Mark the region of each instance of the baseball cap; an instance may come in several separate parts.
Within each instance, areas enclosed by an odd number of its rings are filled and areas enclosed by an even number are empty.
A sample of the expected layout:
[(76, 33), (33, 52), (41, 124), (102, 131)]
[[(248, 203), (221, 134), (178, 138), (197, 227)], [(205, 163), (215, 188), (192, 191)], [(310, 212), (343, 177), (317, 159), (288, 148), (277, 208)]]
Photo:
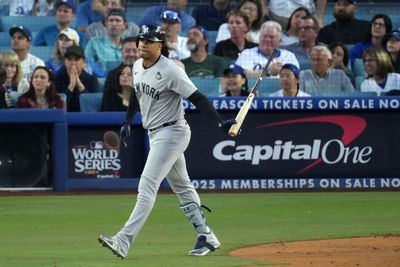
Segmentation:
[(208, 40), (209, 39), (208, 32), (203, 26), (199, 25), (195, 25), (193, 26), (188, 30), (190, 31), (192, 29), (197, 29), (203, 33), (204, 38)]
[(243, 77), (246, 78), (245, 70), (239, 65), (233, 64), (232, 64), (227, 68), (223, 71), (224, 76), (225, 75), (227, 75), (231, 73), (235, 74), (239, 74)]
[(80, 40), (79, 34), (73, 29), (69, 28), (65, 28), (59, 32), (58, 37), (62, 35), (64, 35), (69, 39), (73, 41), (76, 45), (78, 45)]
[(300, 69), (296, 66), (292, 64), (287, 63), (282, 66), (281, 71), (285, 69), (291, 70), (294, 74), (297, 79), (299, 79), (300, 73)]
[(18, 31), (22, 33), (29, 41), (32, 41), (32, 36), (31, 31), (27, 28), (23, 26), (19, 25), (13, 25), (9, 30), (9, 35), (12, 37), (14, 33)]
[(75, 56), (79, 58), (85, 58), (84, 56), (84, 52), (82, 48), (81, 47), (76, 45), (71, 45), (73, 46), (68, 47), (65, 53), (64, 57), (67, 58), (70, 56)]
[(400, 41), (400, 31), (396, 30), (392, 31), (392, 32), (388, 34), (387, 38), (389, 39), (387, 40), (394, 39), (398, 41)]
[(106, 17), (107, 19), (110, 16), (118, 16), (122, 17), (125, 22), (126, 20), (126, 14), (124, 10), (119, 8), (113, 8), (109, 10)]
[(181, 23), (181, 20), (179, 16), (179, 13), (175, 11), (171, 10), (166, 10), (161, 14), (160, 19), (165, 22), (177, 24), (175, 23)]
[(62, 5), (63, 4), (67, 6), (72, 9), (75, 14), (76, 12), (77, 7), (76, 4), (76, 0), (58, 0), (55, 5), (56, 10), (60, 5)]
[[(344, 0), (351, 4), (356, 5), (356, 0)], [(338, 0), (333, 1), (336, 3)]]

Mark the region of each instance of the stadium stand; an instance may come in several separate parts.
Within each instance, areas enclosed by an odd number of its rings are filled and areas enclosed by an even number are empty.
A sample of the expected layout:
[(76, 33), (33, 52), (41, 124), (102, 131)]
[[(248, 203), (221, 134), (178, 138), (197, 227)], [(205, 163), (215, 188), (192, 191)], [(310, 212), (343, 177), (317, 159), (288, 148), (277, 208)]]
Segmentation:
[(44, 61), (45, 61), (52, 57), (54, 48), (53, 46), (31, 46), (28, 52), (38, 57)]
[(22, 16), (24, 17), (18, 16), (1, 16), (0, 22), (0, 31), (4, 32), (8, 32), (9, 28), (10, 28), (14, 25), (21, 25), (26, 27), (32, 32), (37, 32), (43, 28), (49, 26), (54, 25), (55, 23), (55, 17), (53, 16)]
[(355, 59), (353, 63), (352, 70), (352, 71), (356, 77), (359, 76), (366, 76), (366, 71), (365, 73), (364, 65), (362, 59)]
[[(280, 83), (278, 78), (267, 78), (269, 77), (262, 79), (261, 83), (260, 81), (259, 91), (259, 95), (262, 97), (267, 97), (274, 92), (275, 92), (281, 89), (280, 87)], [(249, 88), (252, 88), (255, 83), (257, 79), (255, 78), (249, 78), (248, 82)]]
[(209, 54), (213, 54), (214, 49), (216, 44), (216, 38), (218, 31), (208, 31), (209, 40), (208, 41), (208, 52)]
[(361, 85), (364, 80), (365, 80), (365, 76), (356, 76), (355, 81), (355, 88), (357, 91), (361, 91)]
[(201, 93), (202, 93), (209, 97), (215, 97), (219, 96), (221, 91), (220, 88), (220, 79), (216, 78), (210, 78), (194, 77), (190, 77), (191, 80)]
[(81, 112), (94, 112), (101, 111), (101, 106), (103, 93), (83, 93), (79, 96)]

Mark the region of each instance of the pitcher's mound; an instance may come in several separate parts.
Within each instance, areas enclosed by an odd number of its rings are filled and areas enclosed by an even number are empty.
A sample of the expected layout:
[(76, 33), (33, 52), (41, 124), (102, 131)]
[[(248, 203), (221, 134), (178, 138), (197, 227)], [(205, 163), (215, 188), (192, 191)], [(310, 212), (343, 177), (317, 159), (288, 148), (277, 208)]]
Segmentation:
[(380, 266), (391, 267), (400, 267), (400, 236), (390, 236), (363, 237), (340, 239), (324, 240), (293, 242), (258, 245), (253, 247), (241, 248), (230, 252), (231, 256), (261, 260), (292, 266), (302, 267), (309, 266), (352, 267), (356, 266), (363, 267), (376, 267)]

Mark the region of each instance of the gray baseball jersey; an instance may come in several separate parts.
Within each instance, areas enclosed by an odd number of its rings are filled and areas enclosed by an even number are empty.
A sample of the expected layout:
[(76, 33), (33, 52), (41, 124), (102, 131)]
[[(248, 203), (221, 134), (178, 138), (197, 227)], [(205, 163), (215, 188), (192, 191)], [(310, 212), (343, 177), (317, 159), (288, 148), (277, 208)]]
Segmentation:
[(182, 97), (187, 98), (194, 93), (197, 89), (181, 67), (180, 67), (173, 61), (161, 56), (159, 60), (152, 67), (144, 69), (142, 59), (137, 60), (133, 67), (133, 86), (140, 105), (143, 127), (146, 129), (152, 129), (166, 123), (183, 119), (184, 115), (184, 111), (182, 101)]

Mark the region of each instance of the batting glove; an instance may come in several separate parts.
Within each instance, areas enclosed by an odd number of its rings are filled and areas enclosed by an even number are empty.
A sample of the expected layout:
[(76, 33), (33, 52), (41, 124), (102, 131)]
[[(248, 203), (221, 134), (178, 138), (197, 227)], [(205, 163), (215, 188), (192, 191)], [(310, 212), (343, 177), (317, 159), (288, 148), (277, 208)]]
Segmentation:
[(128, 140), (130, 135), (130, 121), (126, 120), (124, 120), (121, 127), (120, 132), (120, 139), (122, 143), (124, 148), (127, 148), (128, 144)]
[(225, 131), (223, 132), (228, 133), (229, 130), (233, 124), (236, 124), (236, 120), (234, 119), (227, 119), (229, 120), (224, 120), (217, 125), (222, 129), (220, 130)]

